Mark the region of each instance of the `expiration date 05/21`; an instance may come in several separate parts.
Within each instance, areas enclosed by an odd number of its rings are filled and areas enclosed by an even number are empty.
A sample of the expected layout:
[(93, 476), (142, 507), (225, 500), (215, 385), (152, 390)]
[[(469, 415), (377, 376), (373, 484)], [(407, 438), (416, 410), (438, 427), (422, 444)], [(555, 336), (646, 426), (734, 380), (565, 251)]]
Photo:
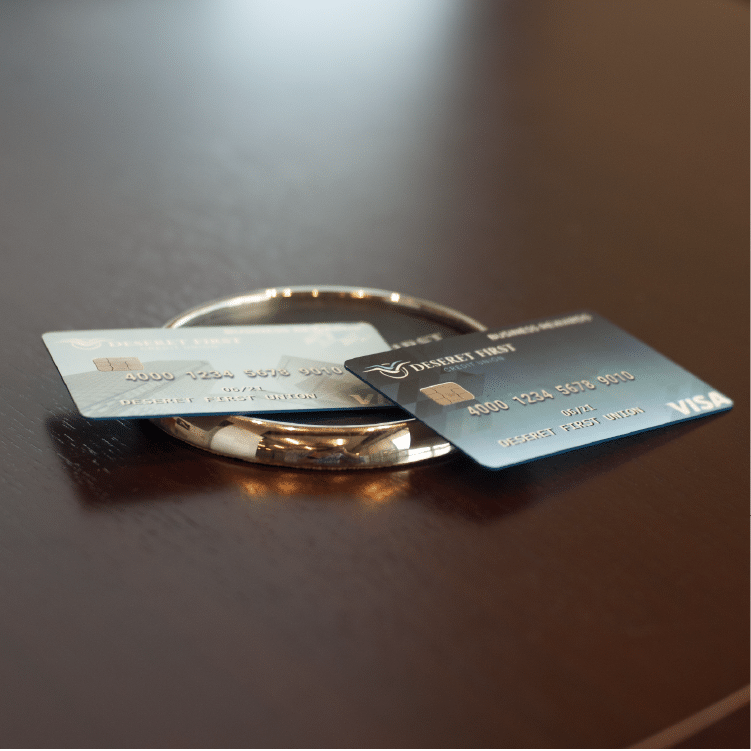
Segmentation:
[[(168, 372), (151, 372), (141, 371), (137, 373), (130, 372), (125, 376), (125, 380), (138, 381), (154, 381), (165, 380), (170, 381), (175, 380), (175, 374)], [(340, 376), (345, 374), (345, 370), (334, 365), (308, 368), (303, 367), (296, 369), (302, 376), (318, 376), (331, 375)], [(207, 380), (227, 378), (235, 378), (235, 374), (229, 370), (223, 371), (214, 370), (210, 371), (189, 371), (184, 374), (195, 380)], [(264, 378), (287, 377), (291, 375), (290, 370), (269, 368), (256, 370), (247, 369), (242, 372), (249, 378)]]

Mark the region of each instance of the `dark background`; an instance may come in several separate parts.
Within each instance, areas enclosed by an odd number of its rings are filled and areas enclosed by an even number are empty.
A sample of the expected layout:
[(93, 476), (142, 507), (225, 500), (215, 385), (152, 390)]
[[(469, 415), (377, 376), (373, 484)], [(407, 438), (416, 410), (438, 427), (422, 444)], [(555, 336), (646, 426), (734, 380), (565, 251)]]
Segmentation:
[[(640, 741), (748, 683), (748, 6), (731, 0), (281, 2), (70, 2), (2, 0), (0, 8), (0, 295), (2, 306), (0, 545), (0, 735), (5, 746), (622, 746)], [(736, 400), (732, 412), (493, 473), (461, 457), (395, 470), (320, 473), (247, 465), (204, 453), (167, 437), (147, 422), (92, 422), (79, 417), (41, 342), (42, 331), (155, 326), (204, 301), (258, 288), (304, 284), (358, 285), (394, 290), (446, 304), (495, 327), (587, 308), (597, 311)], [(695, 743), (748, 746), (747, 718), (737, 712)]]

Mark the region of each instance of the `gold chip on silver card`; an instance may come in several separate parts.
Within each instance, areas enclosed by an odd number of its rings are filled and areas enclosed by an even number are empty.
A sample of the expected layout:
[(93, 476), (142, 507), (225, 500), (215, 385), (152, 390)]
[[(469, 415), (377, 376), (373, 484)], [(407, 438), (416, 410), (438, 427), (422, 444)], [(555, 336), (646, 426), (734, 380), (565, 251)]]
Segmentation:
[(449, 382), (423, 388), (419, 391), (437, 403), (444, 406), (469, 400), (475, 399), (475, 396), (470, 392), (454, 382)]
[(93, 362), (97, 369), (104, 372), (109, 371), (143, 370), (143, 365), (138, 357), (119, 358), (111, 357), (109, 358), (103, 357), (101, 358), (94, 358)]

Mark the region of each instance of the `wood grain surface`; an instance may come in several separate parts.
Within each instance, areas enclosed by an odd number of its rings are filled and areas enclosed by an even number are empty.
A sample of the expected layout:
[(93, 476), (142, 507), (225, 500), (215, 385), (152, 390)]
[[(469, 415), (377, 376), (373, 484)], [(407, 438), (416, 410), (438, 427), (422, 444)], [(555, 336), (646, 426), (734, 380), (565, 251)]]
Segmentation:
[[(4, 0), (0, 5), (0, 222), (2, 327), (0, 541), (0, 739), (10, 747), (620, 747), (639, 742), (748, 683), (748, 4), (729, 0), (529, 1), (394, 0), (385, 2)], [(39, 338), (48, 330), (157, 326), (201, 302), (257, 288), (307, 284), (359, 285), (403, 292), (451, 306), (494, 327), (582, 309), (596, 310), (735, 400), (733, 411), (492, 473), (461, 457), (401, 469), (322, 473), (242, 464), (183, 445), (144, 421), (90, 421), (79, 417)], [(734, 723), (722, 742), (748, 746), (747, 724)]]

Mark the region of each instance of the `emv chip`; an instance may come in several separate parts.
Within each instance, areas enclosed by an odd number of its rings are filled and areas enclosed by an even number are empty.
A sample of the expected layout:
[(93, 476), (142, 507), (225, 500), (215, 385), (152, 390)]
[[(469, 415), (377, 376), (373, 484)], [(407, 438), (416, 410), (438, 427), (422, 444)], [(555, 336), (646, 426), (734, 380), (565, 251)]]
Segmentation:
[(475, 396), (470, 392), (453, 381), (423, 388), (419, 391), (440, 405), (447, 405), (475, 399)]
[(117, 358), (113, 357), (108, 358), (103, 357), (93, 359), (93, 363), (99, 371), (115, 371), (144, 370), (143, 365), (138, 357)]

